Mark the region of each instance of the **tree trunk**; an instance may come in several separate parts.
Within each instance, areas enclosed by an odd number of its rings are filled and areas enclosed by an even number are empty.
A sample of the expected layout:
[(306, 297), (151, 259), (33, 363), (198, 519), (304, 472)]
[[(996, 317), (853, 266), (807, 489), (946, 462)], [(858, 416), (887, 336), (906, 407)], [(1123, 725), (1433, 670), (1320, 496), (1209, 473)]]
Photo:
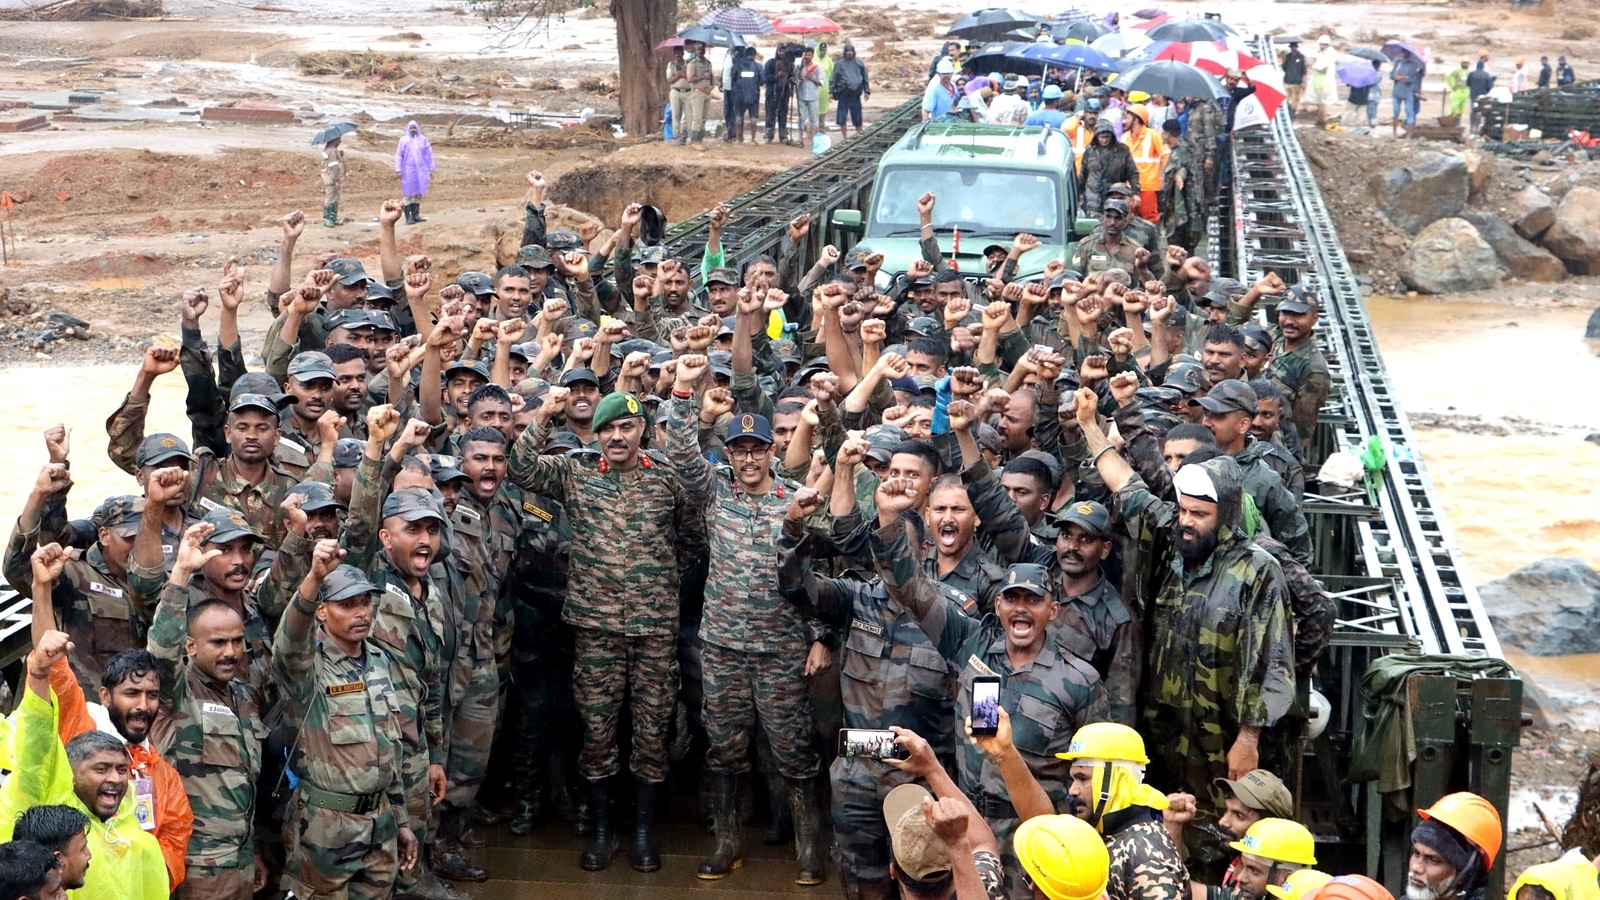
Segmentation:
[(610, 11), (616, 25), (619, 68), (619, 89), (623, 128), (631, 135), (644, 135), (658, 131), (666, 99), (666, 88), (655, 45), (674, 34), (678, 0), (610, 0)]

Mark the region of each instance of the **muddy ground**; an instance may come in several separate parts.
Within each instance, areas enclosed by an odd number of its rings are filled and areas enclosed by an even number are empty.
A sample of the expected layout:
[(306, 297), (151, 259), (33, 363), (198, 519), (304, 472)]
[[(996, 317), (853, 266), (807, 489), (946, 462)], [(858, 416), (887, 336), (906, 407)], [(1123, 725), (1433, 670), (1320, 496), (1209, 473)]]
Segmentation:
[[(274, 0), (268, 12), (221, 0), (168, 0), (172, 21), (127, 23), (7, 23), (0, 31), (0, 96), (63, 104), (71, 91), (104, 91), (103, 99), (44, 131), (0, 135), (0, 186), (20, 201), (10, 216), (16, 258), (0, 271), (0, 363), (47, 357), (69, 362), (133, 362), (142, 342), (176, 330), (177, 299), (186, 287), (213, 285), (229, 256), (247, 263), (251, 295), (259, 295), (280, 239), (274, 220), (295, 207), (320, 220), (321, 190), (309, 133), (333, 120), (353, 119), (362, 130), (345, 141), (350, 170), (342, 213), (355, 221), (332, 230), (312, 222), (298, 248), (301, 259), (332, 249), (376, 263), (376, 208), (398, 193), (392, 169), (394, 144), (409, 118), (422, 122), (433, 140), (438, 167), (420, 226), (401, 226), (404, 252), (427, 252), (445, 274), (490, 267), (496, 236), (519, 222), (524, 173), (538, 168), (552, 180), (553, 222), (570, 225), (590, 215), (610, 224), (628, 201), (653, 202), (676, 221), (805, 159), (797, 147), (712, 144), (704, 154), (616, 133), (614, 29), (592, 9), (569, 17), (526, 40), (507, 40), (445, 0)], [(1288, 3), (1242, 0), (1227, 4), (1228, 19), (1275, 33), (1321, 34), (1374, 47), (1392, 36), (1426, 45), (1435, 58), (1424, 116), (1435, 109), (1444, 71), (1455, 58), (1489, 49), (1495, 72), (1508, 79), (1511, 57), (1566, 54), (1583, 79), (1600, 73), (1600, 13), (1590, 4), (1554, 2), (1513, 10), (1504, 3)], [(1355, 269), (1379, 291), (1392, 284), (1403, 238), (1379, 220), (1368, 184), (1372, 174), (1435, 146), (1389, 137), (1387, 107), (1377, 134), (1301, 132)], [(892, 7), (857, 1), (828, 9), (870, 65), (875, 86), (868, 118), (920, 91), (929, 59), (953, 14), (937, 0), (903, 0)], [(1581, 776), (1600, 733), (1558, 725), (1528, 732), (1515, 761), (1514, 783), (1564, 815), (1559, 793)], [(1600, 169), (1489, 161), (1495, 173), (1472, 205), (1489, 210), (1523, 184), (1566, 179), (1600, 186)], [(1594, 302), (1596, 281), (1550, 286), (1513, 286), (1472, 299), (1526, 306)], [(294, 124), (210, 123), (196, 115), (204, 105), (265, 102), (294, 110)], [(91, 323), (85, 339), (37, 340), (49, 312), (66, 311)], [(241, 323), (251, 343), (269, 323), (264, 304), (254, 304)], [(512, 110), (531, 112), (536, 124), (514, 131), (485, 121), (506, 119)], [(1512, 853), (1513, 869), (1554, 856), (1549, 846)], [(770, 16), (801, 9), (789, 0), (748, 4)], [(1540, 841), (1538, 830), (1512, 836), (1513, 849)], [(1163, 3), (1179, 14), (1202, 9), (1197, 2)], [(1437, 424), (1472, 429), (1471, 421)]]

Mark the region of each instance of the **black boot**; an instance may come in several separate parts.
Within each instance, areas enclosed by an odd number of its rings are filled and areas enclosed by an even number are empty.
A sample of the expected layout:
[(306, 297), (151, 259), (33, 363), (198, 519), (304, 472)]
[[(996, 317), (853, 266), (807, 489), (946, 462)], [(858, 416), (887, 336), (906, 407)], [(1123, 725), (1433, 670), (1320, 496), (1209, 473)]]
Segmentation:
[(509, 834), (521, 836), (531, 832), (541, 813), (542, 768), (543, 756), (538, 753), (525, 753), (516, 758), (512, 781), (515, 811), (508, 827)]
[(773, 847), (789, 842), (792, 833), (790, 829), (791, 822), (785, 782), (777, 773), (762, 773), (768, 797), (769, 816), (762, 835), (763, 843)]
[(410, 204), (411, 214), (411, 224), (419, 224), (427, 220), (420, 215), (420, 201)]
[(788, 779), (788, 798), (794, 825), (798, 872), (794, 883), (805, 886), (822, 884), (825, 878), (825, 863), (819, 847), (821, 824), (817, 781), (814, 777), (800, 780)]
[(456, 809), (451, 809), (440, 813), (440, 834), (435, 846), (435, 870), (441, 878), (454, 882), (482, 882), (487, 880), (487, 872), (473, 865), (463, 854), (460, 838), (464, 825), (463, 811)]
[(652, 831), (657, 785), (640, 779), (635, 779), (635, 800), (636, 810), (631, 850), (631, 865), (637, 872), (655, 872), (661, 868), (660, 854), (654, 846)]
[(603, 779), (589, 782), (590, 816), (592, 820), (592, 832), (589, 846), (580, 856), (580, 867), (587, 871), (601, 871), (607, 868), (618, 847), (618, 841), (612, 830), (609, 805), (610, 795), (607, 782)]
[(713, 854), (701, 863), (696, 877), (705, 880), (718, 880), (727, 876), (732, 870), (742, 867), (741, 833), (738, 809), (739, 788), (737, 775), (708, 775), (711, 794), (713, 824), (716, 842)]
[(545, 764), (549, 802), (560, 820), (573, 824), (579, 815), (568, 782), (568, 772), (567, 761), (560, 750), (546, 753)]

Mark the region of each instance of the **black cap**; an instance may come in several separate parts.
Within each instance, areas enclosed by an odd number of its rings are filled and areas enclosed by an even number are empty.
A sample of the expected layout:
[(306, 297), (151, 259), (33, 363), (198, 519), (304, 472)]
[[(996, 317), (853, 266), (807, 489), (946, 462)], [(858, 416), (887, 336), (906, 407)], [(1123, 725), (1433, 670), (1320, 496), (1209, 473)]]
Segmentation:
[(442, 484), (457, 480), (467, 480), (468, 476), (460, 469), (458, 457), (444, 454), (430, 454), (429, 459), (432, 476), (436, 484)]
[(585, 249), (582, 240), (575, 232), (568, 230), (556, 230), (547, 233), (544, 246), (551, 251), (564, 252)]
[(1244, 382), (1237, 379), (1226, 379), (1213, 386), (1207, 396), (1189, 401), (1191, 405), (1198, 404), (1207, 412), (1214, 414), (1222, 414), (1235, 411), (1242, 411), (1254, 415), (1256, 411), (1257, 399), (1255, 392)]
[(599, 377), (590, 369), (586, 367), (576, 367), (562, 372), (558, 379), (558, 385), (567, 386), (574, 383), (587, 382), (598, 386), (600, 382)]
[(644, 246), (635, 254), (635, 262), (642, 265), (651, 264), (659, 264), (671, 258), (666, 247), (660, 245)]
[(444, 369), (443, 378), (447, 380), (455, 373), (464, 370), (473, 372), (488, 382), (490, 375), (488, 365), (480, 360), (466, 360), (458, 358)]
[(340, 564), (323, 582), (317, 596), (317, 602), (338, 602), (373, 593), (378, 590), (360, 569), (348, 564)]
[(301, 509), (307, 513), (328, 508), (345, 509), (344, 505), (337, 500), (330, 485), (323, 482), (303, 482), (294, 486), (288, 493), (292, 495), (298, 495), (302, 497)]
[(188, 465), (194, 463), (194, 458), (183, 440), (170, 433), (157, 433), (148, 436), (141, 441), (136, 451), (135, 464), (137, 468), (144, 468), (172, 460), (181, 459)]
[(1185, 394), (1192, 394), (1204, 390), (1208, 382), (1207, 376), (1202, 366), (1197, 363), (1175, 362), (1169, 366), (1163, 386), (1172, 387), (1177, 389)]
[(381, 282), (375, 281), (368, 281), (365, 297), (365, 301), (380, 301), (393, 305), (396, 300), (393, 290)]
[(360, 262), (353, 258), (336, 258), (327, 264), (326, 269), (335, 273), (337, 282), (342, 285), (351, 286), (371, 281)]
[(249, 393), (244, 393), (235, 397), (228, 407), (229, 413), (234, 413), (249, 409), (256, 409), (272, 415), (280, 415), (282, 408), (294, 402), (294, 398), (282, 394), (268, 395)]
[(1269, 333), (1261, 325), (1251, 322), (1240, 326), (1239, 330), (1247, 348), (1254, 352), (1258, 352), (1270, 348), (1273, 344)]
[(1076, 524), (1097, 538), (1106, 539), (1111, 537), (1111, 523), (1109, 511), (1102, 504), (1092, 501), (1075, 501), (1056, 511), (1052, 516), (1052, 524), (1064, 529), (1067, 524)]
[(1011, 565), (1007, 571), (1006, 577), (1001, 587), (1003, 592), (1015, 589), (1025, 590), (1037, 596), (1047, 596), (1049, 592), (1049, 577), (1045, 566), (1029, 563)]
[(458, 277), (456, 284), (462, 288), (468, 293), (477, 296), (493, 295), (495, 293), (492, 281), (489, 276), (481, 272), (465, 272)]
[(750, 413), (745, 413), (731, 419), (724, 438), (725, 445), (739, 439), (751, 439), (769, 445), (773, 443), (770, 424), (766, 417)]
[(336, 442), (333, 457), (333, 464), (336, 469), (354, 468), (358, 465), (364, 453), (364, 442), (358, 439), (350, 438), (344, 438)]
[(275, 396), (282, 393), (282, 385), (272, 376), (264, 372), (246, 372), (237, 379), (230, 388), (230, 401), (246, 393), (262, 394), (269, 396)]

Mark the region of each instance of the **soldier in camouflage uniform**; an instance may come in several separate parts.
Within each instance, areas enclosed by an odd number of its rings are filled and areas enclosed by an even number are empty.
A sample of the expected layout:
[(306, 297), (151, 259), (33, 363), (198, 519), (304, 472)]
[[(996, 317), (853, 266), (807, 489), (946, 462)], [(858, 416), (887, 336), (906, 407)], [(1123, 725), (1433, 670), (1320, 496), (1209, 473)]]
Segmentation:
[[(692, 397), (697, 381), (708, 373), (705, 356), (689, 355), (679, 358), (673, 398), (667, 403), (668, 455), (692, 507), (704, 511), (710, 547), (706, 602), (700, 627), (704, 689), (704, 718), (709, 741), (707, 768), (711, 778), (716, 848), (697, 873), (704, 879), (724, 878), (741, 860), (738, 777), (749, 773), (749, 748), (758, 724), (765, 734), (779, 772), (787, 782), (799, 865), (798, 884), (817, 884), (823, 880), (823, 861), (817, 845), (820, 827), (816, 777), (819, 771), (805, 678), (812, 631), (802, 614), (778, 596), (774, 544), (790, 496), (800, 485), (773, 477), (771, 463), (772, 432), (766, 417), (747, 412), (733, 417), (722, 440), (732, 468), (714, 467), (705, 457), (699, 439), (699, 412)], [(718, 387), (706, 400), (711, 403), (732, 403), (731, 393)]]
[(1141, 626), (1109, 580), (1102, 575), (1101, 565), (1110, 554), (1112, 533), (1110, 514), (1099, 502), (1081, 501), (1068, 504), (1049, 518), (1058, 531), (1055, 543), (1057, 587), (1062, 598), (1059, 615), (1049, 628), (1056, 643), (1093, 666), (1106, 688), (1110, 721), (1130, 726), (1135, 724), (1143, 651)]
[(1143, 249), (1135, 239), (1123, 230), (1130, 214), (1128, 203), (1121, 200), (1106, 200), (1101, 223), (1090, 236), (1079, 241), (1075, 246), (1070, 267), (1086, 276), (1111, 269), (1121, 269), (1131, 274), (1141, 271), (1138, 261), (1138, 252)]
[(1105, 450), (1110, 444), (1094, 419), (1093, 391), (1079, 390), (1078, 421), (1099, 472), (1117, 502), (1130, 536), (1142, 545), (1170, 532), (1175, 551), (1169, 560), (1148, 560), (1165, 573), (1149, 606), (1152, 624), (1140, 726), (1154, 752), (1154, 781), (1166, 787), (1211, 796), (1215, 808), (1222, 804), (1212, 779), (1257, 768), (1259, 734), (1288, 712), (1294, 698), (1294, 658), (1282, 570), (1269, 554), (1249, 542), (1242, 525), (1243, 487), (1238, 465), (1228, 456), (1181, 467), (1172, 480), (1178, 502), (1163, 501), (1150, 493), (1121, 456)]
[[(153, 743), (180, 774), (195, 817), (186, 857), (187, 873), (175, 896), (183, 900), (246, 900), (265, 884), (266, 868), (257, 850), (253, 824), (265, 734), (259, 695), (244, 682), (245, 644), (244, 620), (233, 607), (214, 599), (191, 605), (185, 591), (164, 591), (151, 620), (148, 648), (162, 664), (162, 700), (171, 713), (159, 717), (152, 731)], [(178, 549), (176, 572), (199, 570), (205, 563), (208, 526), (200, 526), (186, 534)]]
[(596, 407), (592, 424), (601, 446), (600, 458), (539, 455), (551, 431), (551, 420), (564, 409), (567, 391), (553, 387), (508, 456), (509, 478), (523, 489), (565, 502), (573, 527), (571, 585), (562, 618), (576, 628), (573, 688), (585, 734), (578, 767), (590, 784), (595, 830), (579, 864), (591, 871), (605, 869), (618, 846), (610, 825), (608, 779), (621, 769), (615, 729), (624, 693), (630, 692), (634, 750), (629, 764), (636, 778), (636, 823), (631, 857), (635, 868), (649, 871), (660, 867), (651, 832), (656, 788), (666, 777), (667, 742), (677, 691), (678, 560), (673, 549), (679, 540), (703, 539), (697, 511), (687, 502), (676, 474), (640, 450), (648, 425), (643, 404), (631, 393), (608, 394)]
[[(944, 597), (915, 563), (910, 541), (924, 526), (907, 522), (916, 499), (908, 481), (891, 477), (877, 489), (878, 529), (872, 534), (872, 552), (893, 602), (911, 611), (945, 660), (960, 670), (956, 712), (959, 721), (971, 718), (972, 684), (976, 676), (1000, 676), (1000, 703), (1011, 714), (1012, 739), (1036, 780), (1058, 805), (1067, 798), (1066, 770), (1054, 754), (1067, 751), (1074, 730), (1108, 716), (1106, 690), (1090, 664), (1056, 645), (1046, 630), (1060, 609), (1043, 567), (1028, 563), (1011, 565), (994, 612), (980, 620), (970, 618)], [(1012, 898), (1030, 900), (1033, 891), (1024, 881), (1010, 840), (1021, 820), (1011, 801), (998, 766), (970, 742), (960, 754), (960, 784), (999, 839)]]
[(505, 479), (506, 437), (498, 428), (476, 427), (467, 431), (461, 438), (460, 469), (467, 477), (451, 519), (454, 538), (453, 561), (465, 584), (464, 603), (458, 611), (456, 649), (450, 671), (450, 750), (446, 770), (449, 787), (441, 809), (439, 867), (441, 876), (451, 881), (484, 881), (487, 875), (460, 852), (467, 827), (465, 817), (484, 781), (499, 716), (501, 675), (499, 662), (510, 650), (509, 607), (503, 597), (504, 576), (510, 569), (521, 527), (521, 509), (501, 487)]
[[(1269, 331), (1273, 339), (1273, 353), (1264, 374), (1279, 385), (1287, 401), (1286, 407), (1281, 410), (1294, 424), (1299, 440), (1290, 449), (1304, 459), (1316, 429), (1319, 414), (1331, 391), (1331, 377), (1326, 358), (1317, 346), (1314, 332), (1320, 313), (1320, 305), (1316, 296), (1300, 285), (1292, 285), (1275, 309), (1276, 321), (1270, 324)], [(1228, 321), (1231, 325), (1248, 321), (1253, 314), (1255, 300), (1264, 292), (1254, 290), (1229, 305)], [(1272, 287), (1284, 291), (1280, 281)]]
[(274, 640), (273, 675), (300, 730), (288, 767), (294, 785), (285, 837), (289, 852), (282, 886), (299, 898), (388, 898), (397, 871), (413, 866), (419, 848), (409, 823), (400, 762), (401, 735), (396, 717), (395, 675), (388, 651), (370, 638), (375, 588), (355, 567), (338, 565), (342, 554), (335, 542), (322, 540), (314, 550), (311, 569), (286, 612)]

